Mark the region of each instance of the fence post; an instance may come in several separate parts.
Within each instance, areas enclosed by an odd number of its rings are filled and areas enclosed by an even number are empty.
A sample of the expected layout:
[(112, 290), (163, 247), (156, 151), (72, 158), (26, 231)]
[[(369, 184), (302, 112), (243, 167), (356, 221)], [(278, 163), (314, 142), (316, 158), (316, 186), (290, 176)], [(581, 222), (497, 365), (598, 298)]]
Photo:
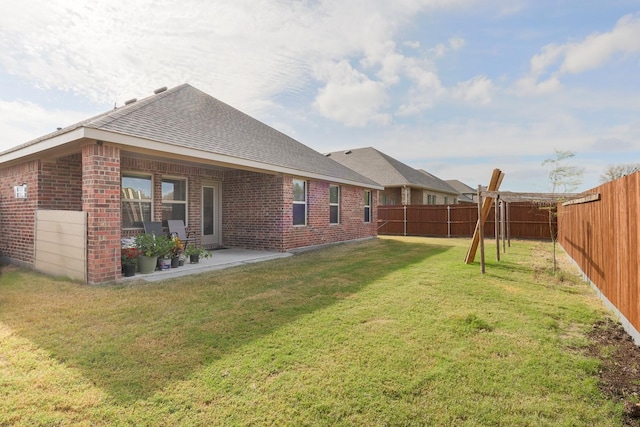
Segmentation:
[(508, 201), (506, 204), (506, 212), (507, 232), (507, 236), (508, 246), (510, 249), (511, 245), (511, 239), (510, 220), (510, 204)]
[(500, 200), (500, 217), (501, 221), (500, 228), (502, 243), (502, 249), (503, 253), (506, 253), (506, 248), (505, 244), (506, 242), (506, 238), (505, 233), (506, 235), (505, 222), (506, 218), (505, 213), (505, 202), (504, 200)]
[(500, 243), (499, 214), (499, 210), (500, 198), (499, 193), (494, 200), (494, 217), (495, 225), (494, 229), (496, 244), (496, 260), (500, 262)]
[(450, 205), (447, 205), (447, 237), (451, 238), (451, 218), (450, 209), (451, 209)]
[(479, 221), (478, 219), (479, 240), (481, 260), (480, 262), (481, 268), (481, 274), (485, 275), (485, 259), (484, 236), (484, 228), (482, 218), (482, 210), (483, 202), (481, 190), (481, 185), (478, 185), (477, 193), (478, 199), (477, 207), (478, 209), (478, 215)]
[(404, 229), (404, 235), (406, 238), (407, 234), (407, 206), (405, 205), (403, 205), (404, 217), (404, 225), (403, 223)]

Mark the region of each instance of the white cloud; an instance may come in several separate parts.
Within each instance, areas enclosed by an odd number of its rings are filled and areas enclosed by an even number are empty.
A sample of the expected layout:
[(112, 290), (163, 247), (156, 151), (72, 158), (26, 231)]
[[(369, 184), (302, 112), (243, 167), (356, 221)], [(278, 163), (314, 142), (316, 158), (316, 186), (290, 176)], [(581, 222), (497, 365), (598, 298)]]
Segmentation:
[(451, 51), (455, 51), (459, 50), (463, 48), (465, 44), (465, 40), (461, 38), (457, 37), (453, 37), (448, 40), (448, 45), (441, 43), (438, 44), (429, 50), (437, 59), (444, 56)]
[(461, 38), (457, 37), (455, 37), (449, 39), (449, 43), (451, 47), (454, 51), (460, 50), (465, 44), (465, 40)]
[(486, 105), (491, 102), (494, 86), (490, 79), (485, 76), (477, 76), (465, 82), (459, 83), (456, 88), (453, 89), (453, 94), (454, 98), (460, 99), (470, 103)]
[(567, 50), (566, 55), (561, 67), (562, 73), (578, 73), (601, 66), (607, 62), (614, 55), (618, 53), (625, 54), (631, 54), (640, 52), (640, 14), (634, 15), (627, 15), (621, 18), (611, 32), (592, 35), (588, 37), (581, 43), (571, 44), (567, 45)]
[[(324, 0), (309, 2), (293, 2), (282, 0), (242, 0), (207, 2), (196, 0), (165, 0), (159, 5), (155, 0), (112, 0), (108, 2), (84, 2), (24, 0), (14, 6), (5, 5), (0, 21), (0, 65), (7, 71), (41, 87), (67, 90), (97, 102), (110, 104), (149, 94), (156, 88), (188, 82), (248, 112), (258, 111), (261, 100), (283, 93), (305, 90), (313, 83), (312, 71), (317, 63), (374, 55), (375, 51), (385, 52), (395, 33), (421, 10), (451, 6), (439, 0), (408, 0), (400, 2), (372, 1), (367, 3)], [(394, 57), (385, 56), (384, 74), (392, 75)]]
[(543, 47), (540, 53), (535, 55), (531, 60), (529, 73), (516, 82), (516, 91), (521, 95), (537, 95), (557, 92), (562, 86), (560, 79), (563, 75), (580, 73), (585, 71), (603, 66), (616, 54), (630, 55), (640, 52), (640, 14), (623, 16), (616, 24), (612, 31), (600, 34), (592, 34), (580, 42), (572, 42), (564, 44), (550, 44)]
[(381, 83), (370, 80), (367, 76), (352, 68), (348, 61), (342, 61), (337, 64), (325, 65), (318, 73), (325, 78), (328, 73), (327, 85), (319, 90), (314, 105), (323, 116), (350, 126), (363, 126), (371, 122), (388, 123), (390, 119), (388, 115), (378, 112), (384, 105), (387, 99), (385, 88)]
[(41, 136), (55, 131), (59, 127), (65, 127), (86, 118), (88, 113), (84, 112), (55, 110), (46, 110), (40, 106), (29, 102), (9, 101), (0, 100), (0, 133), (3, 137), (0, 143), (0, 152), (15, 146), (17, 142), (23, 143)]

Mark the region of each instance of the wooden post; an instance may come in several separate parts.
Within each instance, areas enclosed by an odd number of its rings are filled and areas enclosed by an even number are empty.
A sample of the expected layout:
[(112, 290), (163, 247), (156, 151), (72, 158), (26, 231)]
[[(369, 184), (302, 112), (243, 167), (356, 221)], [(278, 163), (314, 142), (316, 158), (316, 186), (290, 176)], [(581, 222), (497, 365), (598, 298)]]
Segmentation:
[(500, 221), (501, 227), (500, 232), (501, 230), (502, 248), (502, 252), (506, 254), (506, 238), (505, 233), (506, 235), (505, 216), (505, 201), (501, 199), (500, 204), (500, 216), (501, 220)]
[(507, 227), (507, 236), (508, 246), (509, 248), (511, 247), (511, 243), (510, 224), (510, 204), (511, 203), (507, 202), (506, 207)]
[[(479, 242), (479, 230), (480, 224), (485, 222), (490, 212), (492, 202), (492, 198), (484, 198), (482, 202), (479, 201), (482, 207), (478, 219), (471, 243), (465, 258), (465, 263), (469, 264), (473, 263)], [(498, 169), (494, 169), (488, 189), (490, 191), (497, 191), (505, 175)]]
[[(479, 241), (480, 247), (480, 255), (481, 259), (480, 263), (481, 267), (481, 273), (485, 275), (485, 263), (484, 240), (484, 230), (483, 221), (478, 221), (480, 237)], [(481, 216), (483, 203), (482, 202), (481, 185), (478, 185), (478, 204), (477, 202), (478, 209), (478, 213), (479, 217)]]
[(496, 260), (500, 262), (500, 229), (499, 222), (500, 224), (499, 211), (499, 207), (500, 199), (498, 194), (494, 202), (495, 231), (496, 247)]
[(406, 238), (407, 234), (407, 206), (405, 205), (403, 205), (403, 234)]

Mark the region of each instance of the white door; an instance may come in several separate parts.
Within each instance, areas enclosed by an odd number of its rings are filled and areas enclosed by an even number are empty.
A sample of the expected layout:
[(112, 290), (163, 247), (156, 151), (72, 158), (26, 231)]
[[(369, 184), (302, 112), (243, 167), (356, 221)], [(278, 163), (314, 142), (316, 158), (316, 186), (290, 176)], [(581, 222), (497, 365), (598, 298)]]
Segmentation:
[(201, 213), (202, 217), (201, 240), (203, 246), (219, 246), (221, 243), (221, 205), (220, 182), (210, 182), (202, 184), (202, 209)]

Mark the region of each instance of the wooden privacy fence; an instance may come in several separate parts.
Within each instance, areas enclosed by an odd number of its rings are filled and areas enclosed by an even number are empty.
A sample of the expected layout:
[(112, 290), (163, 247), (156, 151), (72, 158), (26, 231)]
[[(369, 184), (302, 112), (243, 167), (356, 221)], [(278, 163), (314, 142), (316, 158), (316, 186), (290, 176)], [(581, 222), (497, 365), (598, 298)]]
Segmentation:
[(583, 203), (566, 204), (558, 207), (559, 234), (558, 241), (567, 253), (575, 262), (609, 307), (618, 314), (622, 324), (638, 345), (640, 345), (640, 293), (639, 288), (640, 274), (638, 264), (640, 260), (640, 172), (633, 174), (602, 185), (589, 192), (600, 193), (600, 199)]
[[(378, 206), (378, 233), (384, 235), (425, 236), (434, 237), (471, 237), (474, 232), (478, 218), (478, 208), (476, 204), (462, 204), (458, 205), (420, 205), (398, 206)], [(548, 208), (529, 202), (511, 202), (506, 204), (505, 213), (505, 221), (508, 225), (510, 238), (536, 239), (550, 239), (549, 218)], [(493, 207), (484, 226), (484, 237), (495, 237), (495, 212)], [(555, 216), (553, 216), (554, 226), (555, 230)]]

